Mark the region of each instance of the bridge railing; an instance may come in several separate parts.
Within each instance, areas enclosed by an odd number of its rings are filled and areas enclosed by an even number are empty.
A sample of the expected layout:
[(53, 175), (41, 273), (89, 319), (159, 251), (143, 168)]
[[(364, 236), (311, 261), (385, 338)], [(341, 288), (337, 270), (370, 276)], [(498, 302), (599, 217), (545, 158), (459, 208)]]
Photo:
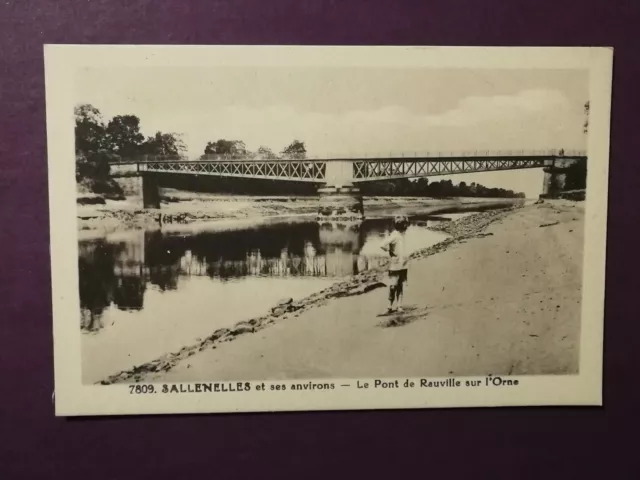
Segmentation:
[(387, 151), (369, 152), (359, 153), (355, 152), (349, 153), (329, 153), (323, 156), (307, 156), (306, 159), (331, 160), (384, 159), (425, 158), (428, 159), (480, 157), (498, 158), (504, 157), (586, 157), (586, 150), (576, 149), (515, 149), (493, 150), (484, 149), (470, 150), (444, 150), (410, 151), (399, 152)]
[(113, 162), (112, 164), (121, 164), (171, 162), (287, 162), (304, 160), (311, 161), (329, 161), (367, 159), (410, 159), (415, 158), (430, 159), (437, 159), (479, 157), (495, 158), (506, 157), (559, 157), (582, 158), (587, 156), (586, 150), (574, 149), (561, 149), (540, 149), (536, 150), (528, 149), (494, 150), (463, 150), (459, 151), (451, 150), (416, 151), (394, 152), (376, 152), (328, 153), (324, 155), (317, 155), (295, 156), (283, 158), (267, 158), (263, 156), (248, 156), (244, 154), (233, 154), (229, 155), (209, 154), (193, 159), (183, 155), (145, 155), (137, 157), (125, 158), (118, 162)]
[(160, 162), (179, 162), (190, 161), (189, 157), (185, 155), (140, 155), (142, 156), (128, 157), (122, 158), (118, 161), (110, 162), (111, 165), (122, 165), (143, 163)]

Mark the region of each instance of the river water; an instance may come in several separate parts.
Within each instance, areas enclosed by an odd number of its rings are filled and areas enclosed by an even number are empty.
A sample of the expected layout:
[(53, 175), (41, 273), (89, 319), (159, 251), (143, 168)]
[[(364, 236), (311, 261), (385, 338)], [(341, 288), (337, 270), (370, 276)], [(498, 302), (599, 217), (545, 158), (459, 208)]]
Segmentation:
[[(300, 299), (329, 286), (337, 280), (378, 265), (385, 258), (379, 246), (392, 227), (392, 218), (376, 218), (357, 224), (319, 224), (308, 219), (269, 220), (253, 225), (235, 223), (188, 226), (176, 231), (131, 231), (79, 242), (79, 268), (82, 344), (82, 374), (84, 383), (93, 383), (115, 373), (152, 360), (168, 352), (174, 352), (207, 336), (217, 329), (263, 315), (282, 298)], [(414, 217), (406, 236), (409, 251), (428, 247), (444, 239), (445, 235), (426, 228), (433, 222), (446, 221), (446, 217)]]

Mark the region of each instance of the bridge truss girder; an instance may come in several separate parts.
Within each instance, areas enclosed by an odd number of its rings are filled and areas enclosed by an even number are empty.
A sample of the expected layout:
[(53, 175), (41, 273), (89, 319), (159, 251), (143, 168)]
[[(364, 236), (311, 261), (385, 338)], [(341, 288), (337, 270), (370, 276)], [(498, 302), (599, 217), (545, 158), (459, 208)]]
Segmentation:
[(326, 162), (318, 161), (299, 161), (292, 161), (210, 161), (200, 162), (196, 161), (156, 162), (140, 163), (139, 172), (202, 175), (224, 177), (247, 178), (283, 180), (288, 180), (300, 182), (323, 183), (326, 169)]
[(516, 159), (502, 158), (488, 158), (486, 159), (465, 159), (411, 160), (360, 160), (354, 162), (354, 182), (376, 181), (394, 179), (424, 177), (468, 173), (539, 168), (553, 164), (553, 159), (547, 158)]

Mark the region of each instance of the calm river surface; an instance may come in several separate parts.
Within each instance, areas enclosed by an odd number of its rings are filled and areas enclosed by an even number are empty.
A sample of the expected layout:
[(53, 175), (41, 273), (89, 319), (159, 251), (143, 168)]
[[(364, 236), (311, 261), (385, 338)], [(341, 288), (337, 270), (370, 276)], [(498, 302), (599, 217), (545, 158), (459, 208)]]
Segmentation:
[[(307, 220), (276, 220), (252, 226), (234, 224), (187, 227), (181, 231), (131, 231), (79, 242), (79, 267), (82, 343), (82, 374), (84, 383), (92, 383), (125, 369), (154, 359), (168, 352), (174, 352), (207, 336), (220, 327), (229, 327), (240, 321), (263, 315), (283, 297), (302, 298), (331, 285), (336, 280), (376, 266), (383, 258), (379, 245), (392, 226), (391, 218), (369, 219), (360, 224), (321, 224)], [(437, 220), (416, 217), (407, 232), (408, 249), (412, 251), (430, 246), (445, 238), (444, 234), (427, 229), (427, 225)]]

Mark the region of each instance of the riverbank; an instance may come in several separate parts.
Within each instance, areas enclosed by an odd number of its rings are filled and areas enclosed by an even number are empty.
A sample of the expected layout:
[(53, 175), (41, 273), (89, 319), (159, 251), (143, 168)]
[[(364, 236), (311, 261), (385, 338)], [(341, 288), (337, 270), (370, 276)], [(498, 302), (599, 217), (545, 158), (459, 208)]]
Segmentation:
[(584, 213), (582, 203), (556, 201), (523, 207), (481, 212), (437, 227), (452, 237), (413, 255), (406, 295), (407, 313), (393, 317), (377, 317), (386, 304), (382, 271), (367, 271), (300, 300), (284, 299), (267, 314), (214, 332), (202, 341), (103, 380), (102, 384), (142, 381), (174, 381), (380, 376), (576, 373), (578, 363), (579, 317)]
[[(201, 194), (187, 194), (178, 191), (165, 195), (161, 210), (140, 208), (140, 199), (130, 198), (120, 201), (106, 200), (104, 204), (78, 204), (78, 229), (86, 234), (103, 235), (126, 229), (157, 229), (169, 225), (183, 225), (222, 220), (240, 220), (303, 216), (314, 217), (318, 210), (318, 199), (314, 197), (268, 197)], [(409, 215), (429, 210), (470, 208), (489, 205), (497, 207), (522, 203), (521, 199), (450, 198), (439, 199), (416, 197), (366, 197), (363, 202), (367, 217), (383, 215), (388, 212), (401, 213)]]

